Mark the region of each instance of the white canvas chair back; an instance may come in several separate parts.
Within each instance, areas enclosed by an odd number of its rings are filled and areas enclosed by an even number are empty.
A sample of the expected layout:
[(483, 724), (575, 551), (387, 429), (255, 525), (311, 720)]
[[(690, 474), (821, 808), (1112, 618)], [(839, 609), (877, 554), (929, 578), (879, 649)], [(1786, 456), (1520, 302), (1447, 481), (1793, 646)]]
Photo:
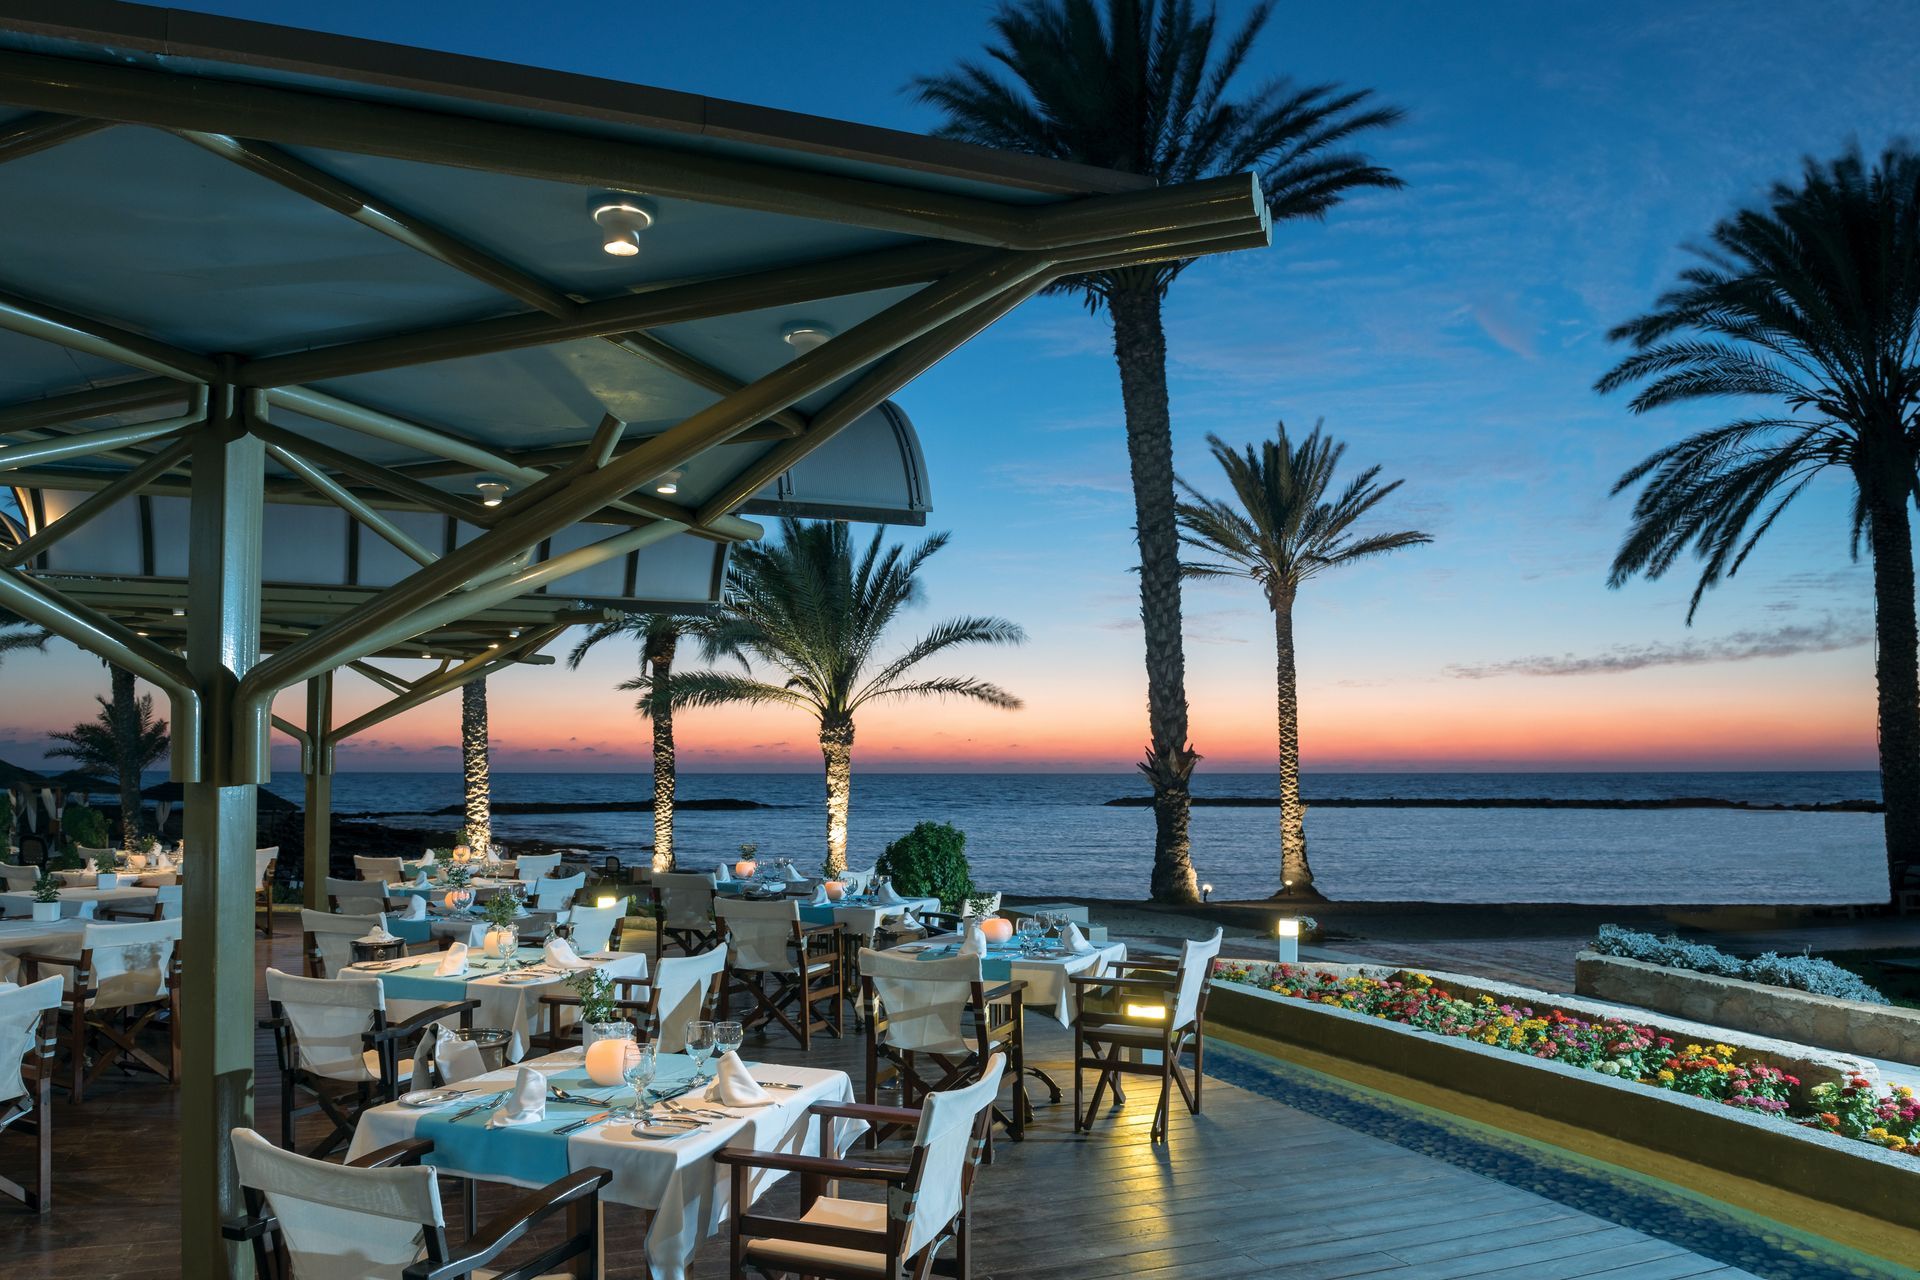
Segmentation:
[(625, 916), (631, 899), (621, 898), (608, 907), (575, 906), (571, 911), (572, 943), (575, 951), (582, 954), (607, 950), (615, 924)]
[(577, 872), (569, 876), (550, 876), (533, 883), (531, 891), (533, 898), (531, 905), (545, 911), (561, 911), (571, 906), (574, 895), (584, 886), (585, 872)]
[(733, 969), (757, 972), (793, 972), (797, 963), (791, 944), (799, 916), (799, 905), (795, 900), (755, 901), (740, 899), (720, 899), (715, 904), (715, 913), (726, 922)]
[(157, 885), (154, 889), (156, 918), (163, 920), (178, 920), (182, 918), (184, 887), (176, 881)]
[(21, 892), (28, 892), (32, 890), (39, 874), (40, 868), (0, 863), (0, 879), (4, 879), (6, 891)]
[(393, 883), (399, 881), (402, 875), (402, 859), (394, 857), (373, 857), (356, 855), (353, 860), (364, 881), (375, 884)]
[(340, 915), (365, 916), (383, 912), (386, 908), (386, 895), (384, 887), (380, 884), (330, 877), (325, 880), (325, 891), (337, 904)]
[(974, 984), (982, 980), (981, 957), (961, 956), (927, 961), (893, 953), (864, 949), (860, 953), (860, 973), (871, 980), (887, 1019), (882, 1041), (895, 1049), (942, 1054), (964, 1054), (972, 1047), (965, 1035), (964, 1022)]
[(330, 976), (339, 975), (352, 961), (351, 942), (369, 933), (382, 920), (379, 913), (362, 916), (329, 913), (303, 909), (301, 913), (302, 931), (312, 934), (323, 972)]
[(1209, 977), (1213, 960), (1217, 956), (1222, 943), (1223, 931), (1217, 928), (1212, 938), (1204, 941), (1188, 941), (1183, 944), (1173, 1016), (1172, 1026), (1177, 1029), (1192, 1024), (1197, 1018), (1200, 995)]
[(91, 952), (96, 995), (89, 1003), (96, 1009), (118, 1008), (166, 999), (168, 992), (168, 976), (174, 948), (181, 938), (182, 922), (178, 919), (147, 922), (86, 924), (82, 932), (82, 948)]
[(715, 888), (713, 878), (707, 873), (660, 873), (653, 878), (662, 895), (663, 923), (665, 927), (711, 929), (715, 902)]
[(660, 1053), (684, 1052), (687, 1024), (701, 1017), (714, 982), (718, 981), (726, 965), (729, 948), (721, 945), (695, 956), (662, 958), (653, 984), (658, 994), (658, 1025), (653, 1031)]
[(374, 1014), (385, 1010), (383, 988), (378, 978), (309, 978), (288, 974), (271, 967), (266, 970), (267, 999), (279, 1003), (293, 1033), (300, 1067), (327, 1079), (352, 1083), (378, 1081), (379, 1076), (366, 1061), (365, 1033), (372, 1029)]
[(4, 1105), (28, 1093), (23, 1074), (23, 1061), (35, 1046), (39, 1025), (45, 1012), (58, 1007), (63, 1000), (63, 982), (57, 975), (23, 987), (0, 986), (0, 1112), (6, 1109)]
[(538, 855), (523, 854), (516, 859), (516, 873), (519, 879), (528, 881), (541, 880), (550, 875), (558, 866), (562, 860), (562, 854)]
[(992, 1054), (977, 1082), (958, 1089), (933, 1093), (926, 1096), (914, 1141), (915, 1148), (924, 1152), (920, 1180), (911, 1201), (904, 1253), (911, 1255), (936, 1238), (962, 1208), (965, 1171), (972, 1157), (973, 1138), (979, 1114), (993, 1104), (1001, 1082), (1005, 1061), (1003, 1053)]
[(431, 1164), (362, 1170), (313, 1159), (277, 1148), (251, 1129), (235, 1128), (231, 1138), (241, 1184), (264, 1195), (282, 1235), (297, 1280), (399, 1280), (407, 1266), (423, 1257), (425, 1228), (445, 1226), (435, 1168)]
[(79, 856), (84, 860), (91, 860), (97, 866), (109, 871), (113, 870), (114, 863), (113, 850), (106, 848), (94, 848), (76, 844), (75, 848)]
[(279, 854), (278, 846), (256, 849), (256, 872), (254, 883), (257, 888), (265, 885), (267, 876), (274, 866)]

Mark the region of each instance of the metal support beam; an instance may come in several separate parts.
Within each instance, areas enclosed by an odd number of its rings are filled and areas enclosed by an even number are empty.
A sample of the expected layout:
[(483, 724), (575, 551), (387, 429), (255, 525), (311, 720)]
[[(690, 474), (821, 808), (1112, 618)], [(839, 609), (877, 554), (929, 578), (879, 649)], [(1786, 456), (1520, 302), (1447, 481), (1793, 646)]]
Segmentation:
[(0, 408), (0, 434), (10, 434), (21, 430), (80, 421), (113, 413), (150, 408), (180, 401), (188, 392), (178, 381), (170, 378), (149, 378), (33, 400), (17, 402)]
[(306, 681), (307, 748), (303, 753), (305, 855), (303, 873), (303, 901), (308, 908), (321, 911), (328, 910), (324, 883), (331, 872), (332, 785), (334, 769), (332, 715), (334, 672), (325, 672)]
[(365, 503), (321, 470), (290, 450), (277, 445), (267, 445), (269, 454), (357, 520), (417, 563), (427, 565), (438, 559), (437, 554), (424, 547), (383, 515)]
[(336, 743), (481, 678), (514, 665), (531, 662), (533, 653), (567, 630), (562, 624), (530, 632), (515, 640), (503, 642), (498, 652), (476, 656), (413, 683), (391, 700), (372, 709), (332, 732), (331, 740)]
[(10, 292), (0, 291), (0, 327), (5, 329), (142, 370), (186, 382), (211, 383), (218, 371), (209, 358), (125, 329)]
[(133, 470), (123, 474), (68, 511), (63, 517), (50, 523), (0, 556), (0, 565), (10, 568), (24, 565), (52, 545), (83, 528), (122, 500), (133, 495), (189, 457), (193, 448), (192, 441), (180, 441)]
[(105, 122), (93, 119), (47, 113), (36, 113), (13, 121), (0, 128), (0, 163), (10, 162), (63, 144), (107, 127)]
[(199, 407), (184, 416), (145, 423), (97, 430), (0, 448), (0, 472), (15, 470), (24, 466), (64, 461), (71, 458), (85, 457), (174, 434), (186, 427), (197, 425), (204, 421), (204, 407)]
[(199, 778), (184, 787), (184, 839), (196, 871), (185, 879), (183, 968), (193, 976), (181, 993), (181, 1258), (183, 1274), (208, 1277), (248, 1275), (251, 1255), (221, 1240), (221, 1222), (244, 1212), (228, 1132), (252, 1121), (254, 1072), (254, 869), (257, 756), (236, 769), (235, 739), (258, 744), (259, 737), (234, 732), (254, 711), (236, 702), (237, 682), (258, 660), (264, 447), (245, 430), (249, 412), (237, 387), (214, 386), (211, 423), (196, 434), (189, 532), (188, 670), (206, 706), (207, 747)]

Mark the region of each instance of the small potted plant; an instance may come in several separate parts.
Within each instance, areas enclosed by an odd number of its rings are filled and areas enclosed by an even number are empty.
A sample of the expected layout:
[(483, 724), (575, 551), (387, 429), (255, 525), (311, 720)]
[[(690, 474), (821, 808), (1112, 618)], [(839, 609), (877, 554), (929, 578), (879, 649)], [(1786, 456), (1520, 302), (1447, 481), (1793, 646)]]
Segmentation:
[(60, 916), (61, 882), (52, 872), (43, 870), (33, 884), (32, 920), (44, 922), (57, 920)]
[(520, 904), (515, 894), (502, 892), (488, 899), (482, 906), (482, 913), (487, 923), (483, 941), (483, 951), (486, 956), (512, 960), (517, 954), (519, 942), (517, 922)]
[(735, 878), (740, 881), (750, 881), (757, 874), (757, 844), (753, 842), (744, 842), (739, 845), (740, 858), (734, 866)]

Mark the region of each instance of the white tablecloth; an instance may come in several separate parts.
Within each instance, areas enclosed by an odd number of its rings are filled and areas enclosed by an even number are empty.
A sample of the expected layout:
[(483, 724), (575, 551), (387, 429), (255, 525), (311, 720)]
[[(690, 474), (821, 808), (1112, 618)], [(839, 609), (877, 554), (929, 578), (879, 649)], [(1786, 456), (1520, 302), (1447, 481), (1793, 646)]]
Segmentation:
[(87, 921), (77, 918), (65, 918), (56, 921), (38, 922), (30, 920), (0, 920), (0, 981), (18, 982), (18, 953), (33, 951), (46, 954), (73, 954), (79, 943)]
[[(1081, 974), (1100, 976), (1111, 966), (1127, 959), (1126, 944), (1116, 941), (1083, 954), (1031, 957), (989, 955), (982, 967), (988, 985), (1006, 978), (1027, 983), (1022, 995), (1024, 1012), (1042, 1014), (1070, 1028), (1074, 1012), (1074, 989), (1070, 977)], [(895, 949), (904, 953), (934, 957), (951, 955), (956, 938), (948, 935)]]
[[(765, 1107), (738, 1110), (740, 1120), (714, 1124), (674, 1140), (635, 1138), (630, 1122), (614, 1121), (551, 1140), (566, 1143), (569, 1171), (595, 1166), (612, 1170), (613, 1179), (601, 1192), (606, 1201), (654, 1211), (645, 1246), (653, 1280), (681, 1280), (702, 1240), (721, 1232), (730, 1217), (730, 1171), (711, 1160), (715, 1151), (728, 1148), (799, 1154), (822, 1154), (819, 1120), (806, 1114), (811, 1103), (853, 1101), (851, 1078), (841, 1071), (752, 1062), (754, 1078), (802, 1085), (798, 1090), (771, 1090), (774, 1100)], [(361, 1116), (346, 1158), (350, 1160), (394, 1143), (412, 1139), (424, 1113), (392, 1103), (368, 1110)], [(582, 1050), (571, 1049), (525, 1063), (548, 1073), (581, 1070)], [(692, 1075), (691, 1061), (683, 1054), (661, 1056), (656, 1089)], [(833, 1125), (830, 1154), (841, 1155), (866, 1125), (841, 1120)], [(510, 1069), (462, 1081), (461, 1088), (507, 1088), (516, 1074)], [(448, 1172), (521, 1185), (538, 1185), (503, 1172), (441, 1165)], [(783, 1175), (762, 1170), (750, 1186), (754, 1200)], [(631, 1102), (630, 1091), (594, 1088), (593, 1095)], [(557, 1109), (591, 1116), (592, 1110), (562, 1107)]]
[[(155, 888), (117, 887), (112, 889), (84, 888), (63, 888), (60, 901), (62, 916), (93, 917), (100, 905), (107, 904), (151, 911), (157, 896)], [(30, 892), (0, 892), (0, 913), (10, 917), (30, 915), (33, 898)]]
[[(544, 976), (541, 981), (507, 985), (502, 984), (503, 973), (485, 968), (476, 951), (468, 978), (434, 978), (430, 967), (390, 974), (348, 966), (339, 976), (378, 976), (388, 988), (387, 1010), (391, 1021), (403, 1021), (437, 1004), (475, 998), (481, 1002), (473, 1017), (474, 1026), (509, 1030), (508, 1060), (518, 1062), (527, 1051), (533, 1016), (543, 994), (564, 991), (567, 975)], [(648, 974), (646, 953), (618, 953), (614, 959), (596, 962), (596, 967), (610, 977), (645, 978)], [(412, 995), (422, 981), (445, 988), (429, 998)], [(436, 958), (428, 957), (421, 963), (431, 967)], [(536, 953), (523, 950), (523, 958), (531, 959)], [(409, 989), (407, 994), (395, 993), (401, 987)]]

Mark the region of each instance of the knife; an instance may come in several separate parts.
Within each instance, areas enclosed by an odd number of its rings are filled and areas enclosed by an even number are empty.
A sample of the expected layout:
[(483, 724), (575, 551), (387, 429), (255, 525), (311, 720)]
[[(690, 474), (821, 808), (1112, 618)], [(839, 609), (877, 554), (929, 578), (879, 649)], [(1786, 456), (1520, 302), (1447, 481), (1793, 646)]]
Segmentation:
[(557, 1135), (568, 1135), (588, 1126), (606, 1119), (612, 1115), (611, 1109), (579, 1120), (571, 1122), (554, 1130)]

